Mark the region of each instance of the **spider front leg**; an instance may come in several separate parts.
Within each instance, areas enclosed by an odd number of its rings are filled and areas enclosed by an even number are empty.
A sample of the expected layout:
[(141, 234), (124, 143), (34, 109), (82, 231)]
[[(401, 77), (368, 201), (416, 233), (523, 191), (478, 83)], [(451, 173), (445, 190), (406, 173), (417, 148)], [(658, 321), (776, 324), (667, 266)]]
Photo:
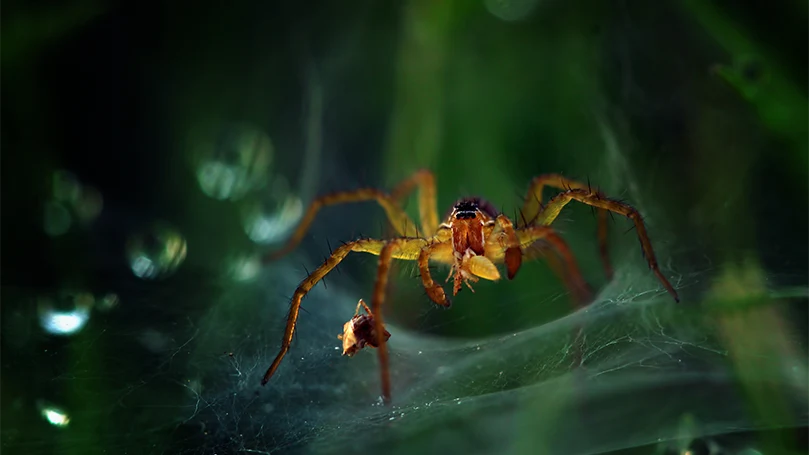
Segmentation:
[(626, 217), (633, 221), (637, 231), (643, 253), (650, 268), (660, 281), (664, 287), (673, 297), (675, 301), (679, 302), (678, 294), (660, 270), (644, 223), (638, 211), (627, 204), (607, 198), (599, 194), (580, 189), (572, 189), (559, 194), (551, 199), (537, 217), (537, 224), (549, 226), (558, 216), (563, 207), (572, 200), (576, 200), (585, 204), (595, 207), (608, 210)]
[[(363, 239), (344, 244), (337, 248), (326, 261), (301, 282), (295, 291), (290, 304), (290, 308), (280, 350), (260, 383), (264, 386), (273, 375), (290, 348), (297, 322), (303, 297), (321, 280), (332, 270), (351, 252), (362, 252), (380, 255), (386, 245), (386, 241), (371, 239)], [(420, 239), (403, 238), (394, 240), (399, 247), (393, 257), (406, 260), (416, 260), (422, 247), (426, 244), (426, 240)]]
[(451, 266), (450, 277), (456, 274), (456, 280), (452, 295), (456, 295), (460, 289), (461, 282), (465, 282), (470, 289), (469, 281), (475, 282), (480, 278), (492, 281), (496, 281), (500, 279), (499, 271), (493, 262), (485, 256), (475, 255), (467, 255), (458, 263), (455, 257), (455, 252), (452, 244), (448, 238), (436, 235), (429, 244), (422, 249), (418, 259), (418, 265), (424, 288), (429, 298), (437, 304), (448, 309), (451, 305), (451, 300), (441, 285), (437, 284), (432, 277), (429, 267), (430, 260), (439, 263)]
[(439, 257), (442, 255), (452, 258), (453, 252), (451, 244), (447, 243), (434, 243), (426, 246), (422, 249), (418, 258), (418, 265), (424, 288), (429, 298), (442, 307), (447, 308), (451, 307), (451, 300), (447, 297), (443, 287), (436, 283), (432, 277), (429, 268), (429, 261), (432, 256)]
[[(438, 224), (435, 197), (435, 184), (433, 174), (426, 170), (422, 170), (417, 172), (397, 185), (392, 194), (388, 194), (375, 188), (366, 188), (323, 195), (312, 201), (300, 223), (287, 242), (281, 249), (269, 253), (265, 258), (265, 262), (277, 259), (287, 254), (295, 248), (303, 238), (311, 225), (320, 209), (327, 206), (347, 203), (375, 201), (382, 207), (390, 224), (401, 237), (410, 237), (429, 236), (435, 233)], [(417, 186), (420, 193), (419, 206), (423, 232), (419, 233), (414, 223), (401, 207), (399, 200), (403, 198)]]
[[(531, 182), (524, 203), (522, 211), (522, 218), (518, 223), (519, 227), (535, 224), (546, 225), (537, 219), (542, 210), (543, 190), (545, 186), (563, 190), (579, 189), (601, 196), (600, 192), (592, 190), (589, 184), (569, 179), (559, 174), (545, 174), (535, 177)], [(598, 209), (598, 224), (597, 233), (599, 245), (599, 252), (607, 278), (611, 279), (614, 273), (609, 257), (607, 242), (607, 209)]]

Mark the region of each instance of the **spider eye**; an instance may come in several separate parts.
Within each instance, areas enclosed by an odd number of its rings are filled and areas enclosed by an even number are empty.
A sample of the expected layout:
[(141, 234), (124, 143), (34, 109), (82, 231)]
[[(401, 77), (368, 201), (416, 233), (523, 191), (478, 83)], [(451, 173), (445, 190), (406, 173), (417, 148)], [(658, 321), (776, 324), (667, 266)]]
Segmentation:
[(455, 219), (468, 219), (475, 218), (479, 209), (479, 206), (477, 202), (473, 200), (461, 200), (454, 206), (455, 212)]
[(456, 211), (455, 216), (456, 219), (472, 219), (476, 217), (476, 211)]

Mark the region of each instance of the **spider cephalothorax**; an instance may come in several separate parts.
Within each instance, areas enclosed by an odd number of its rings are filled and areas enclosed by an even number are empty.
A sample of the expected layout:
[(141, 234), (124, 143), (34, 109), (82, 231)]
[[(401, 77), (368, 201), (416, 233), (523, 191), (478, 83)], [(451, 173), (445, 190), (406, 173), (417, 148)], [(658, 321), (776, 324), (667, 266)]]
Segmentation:
[(457, 295), (462, 287), (462, 282), (474, 292), (469, 282), (475, 283), (480, 278), (497, 281), (500, 277), (499, 271), (492, 261), (487, 258), (485, 249), (486, 241), (494, 229), (497, 214), (488, 203), (479, 198), (466, 198), (458, 201), (454, 206), (447, 219), (440, 227), (451, 231), (453, 255), (454, 259), (447, 280), (454, 278), (453, 295)]
[[(303, 297), (351, 252), (363, 252), (379, 255), (379, 262), (373, 292), (371, 310), (365, 307), (367, 315), (359, 315), (360, 303), (353, 318), (345, 324), (342, 336), (344, 354), (349, 356), (366, 346), (377, 347), (380, 362), (382, 395), (385, 402), (390, 401), (390, 383), (386, 342), (390, 336), (383, 323), (381, 308), (384, 301), (390, 266), (393, 259), (417, 261), (423, 285), (429, 298), (445, 308), (450, 306), (450, 300), (442, 287), (433, 280), (430, 269), (430, 262), (450, 267), (450, 278), (454, 278), (453, 295), (457, 294), (465, 283), (469, 287), (480, 279), (497, 280), (501, 277), (496, 264), (504, 263), (508, 279), (514, 278), (524, 259), (545, 258), (563, 279), (577, 305), (585, 303), (590, 297), (589, 289), (566, 242), (550, 226), (567, 203), (574, 200), (598, 208), (598, 237), (602, 261), (609, 278), (612, 274), (606, 246), (607, 234), (606, 215), (608, 211), (625, 216), (634, 223), (648, 266), (675, 300), (679, 301), (677, 293), (660, 270), (643, 221), (637, 210), (623, 202), (607, 198), (589, 185), (554, 174), (541, 175), (532, 180), (521, 211), (522, 218), (515, 227), (511, 220), (480, 198), (459, 199), (440, 225), (436, 209), (435, 179), (431, 172), (423, 170), (402, 182), (389, 194), (373, 188), (336, 193), (322, 196), (313, 201), (302, 221), (284, 248), (270, 255), (268, 259), (280, 257), (293, 249), (301, 241), (320, 207), (342, 203), (375, 200), (385, 211), (389, 221), (400, 236), (384, 240), (366, 238), (347, 242), (332, 252), (325, 262), (300, 283), (293, 296), (280, 350), (262, 380), (262, 385), (267, 383), (277, 369), (291, 345)], [(419, 187), (419, 208), (422, 229), (417, 229), (401, 206), (401, 202), (415, 187)], [(542, 192), (545, 185), (563, 190), (542, 205)]]

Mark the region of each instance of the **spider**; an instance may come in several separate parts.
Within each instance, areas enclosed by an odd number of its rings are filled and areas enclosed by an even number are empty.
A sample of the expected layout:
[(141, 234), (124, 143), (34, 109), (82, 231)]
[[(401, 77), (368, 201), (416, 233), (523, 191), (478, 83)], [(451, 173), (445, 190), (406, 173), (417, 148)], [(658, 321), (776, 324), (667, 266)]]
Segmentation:
[[(342, 244), (325, 261), (299, 284), (293, 295), (280, 350), (261, 381), (264, 386), (276, 371), (291, 345), (303, 297), (351, 252), (363, 252), (380, 256), (370, 309), (361, 300), (353, 318), (345, 324), (343, 333), (344, 355), (352, 355), (365, 346), (378, 347), (383, 403), (390, 404), (391, 394), (388, 354), (386, 342), (390, 335), (385, 328), (381, 312), (392, 259), (417, 261), (423, 285), (429, 298), (438, 305), (449, 309), (451, 301), (442, 286), (434, 281), (429, 266), (430, 262), (448, 265), (453, 283), (453, 297), (465, 286), (470, 287), (480, 279), (495, 281), (502, 278), (496, 264), (504, 263), (508, 280), (514, 279), (525, 257), (532, 259), (532, 246), (541, 245), (541, 249), (551, 249), (559, 256), (543, 255), (554, 265), (561, 267), (563, 278), (580, 301), (590, 295), (568, 244), (550, 226), (567, 203), (575, 200), (598, 209), (598, 236), (601, 258), (608, 277), (613, 276), (606, 245), (607, 235), (606, 214), (612, 212), (625, 216), (633, 222), (648, 266), (675, 300), (679, 302), (678, 294), (660, 270), (642, 218), (637, 210), (624, 202), (608, 198), (599, 191), (592, 190), (589, 185), (554, 174), (537, 175), (530, 183), (516, 228), (510, 218), (494, 209), (492, 205), (480, 198), (465, 198), (458, 200), (440, 224), (436, 207), (435, 176), (424, 168), (399, 183), (389, 194), (373, 187), (329, 194), (318, 197), (310, 204), (304, 217), (284, 247), (267, 255), (266, 260), (279, 258), (294, 249), (304, 236), (319, 210), (326, 206), (350, 202), (375, 201), (382, 207), (398, 236), (387, 240), (362, 238)], [(401, 201), (418, 187), (418, 204), (421, 227), (417, 227), (402, 208)], [(562, 191), (542, 205), (542, 191), (546, 186)], [(360, 306), (365, 307), (366, 315), (359, 315)]]

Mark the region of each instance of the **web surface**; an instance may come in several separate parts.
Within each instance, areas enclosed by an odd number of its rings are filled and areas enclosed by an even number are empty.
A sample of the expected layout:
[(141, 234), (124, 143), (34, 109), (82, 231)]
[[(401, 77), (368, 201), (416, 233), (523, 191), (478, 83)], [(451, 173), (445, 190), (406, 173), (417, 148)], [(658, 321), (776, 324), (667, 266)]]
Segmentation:
[[(177, 426), (190, 433), (207, 452), (240, 451), (255, 453), (331, 453), (378, 448), (386, 453), (437, 453), (450, 448), (461, 453), (494, 453), (506, 446), (509, 453), (520, 453), (543, 446), (553, 453), (595, 453), (649, 444), (675, 437), (683, 415), (694, 416), (700, 436), (774, 426), (774, 422), (752, 422), (746, 415), (728, 354), (717, 337), (717, 326), (710, 316), (688, 308), (688, 301), (678, 305), (650, 279), (648, 271), (625, 265), (591, 305), (560, 319), (519, 332), (472, 340), (451, 340), (426, 336), (389, 324), (393, 406), (380, 405), (376, 351), (366, 349), (353, 358), (341, 357), (336, 333), (352, 313), (358, 297), (335, 287), (318, 287), (307, 297), (294, 344), (275, 377), (262, 389), (257, 383), (278, 350), (287, 300), (278, 298), (266, 306), (264, 299), (246, 297), (251, 293), (266, 296), (274, 280), (294, 282), (295, 276), (280, 266), (266, 270), (254, 285), (226, 292), (211, 314), (201, 320), (195, 332), (187, 381), (176, 377), (178, 386), (188, 389), (187, 402), (173, 410), (185, 415)], [(798, 407), (789, 415), (798, 417), (775, 424), (789, 426), (806, 425), (806, 364), (796, 359), (786, 359), (794, 362), (788, 371), (761, 371), (751, 380), (778, 384)], [(676, 284), (680, 289), (697, 286), (705, 270), (681, 275)], [(776, 297), (806, 297), (806, 290), (797, 289)]]

